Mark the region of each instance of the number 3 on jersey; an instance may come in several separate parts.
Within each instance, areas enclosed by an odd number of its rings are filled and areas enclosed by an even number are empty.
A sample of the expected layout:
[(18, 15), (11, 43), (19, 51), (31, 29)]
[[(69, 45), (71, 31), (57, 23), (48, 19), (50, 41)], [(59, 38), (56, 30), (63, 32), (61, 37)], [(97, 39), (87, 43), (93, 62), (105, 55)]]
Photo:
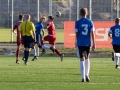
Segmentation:
[(87, 35), (88, 33), (88, 24), (82, 24), (82, 26), (84, 29), (82, 32), (83, 35)]

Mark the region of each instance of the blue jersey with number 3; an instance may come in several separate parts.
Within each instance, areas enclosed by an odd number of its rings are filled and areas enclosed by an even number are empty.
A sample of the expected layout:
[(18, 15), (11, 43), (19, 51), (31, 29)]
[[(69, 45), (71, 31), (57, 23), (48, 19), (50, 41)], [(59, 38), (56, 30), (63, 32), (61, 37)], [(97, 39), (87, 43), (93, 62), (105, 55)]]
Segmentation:
[(75, 26), (75, 32), (79, 33), (78, 34), (77, 42), (77, 46), (91, 46), (91, 34), (90, 36), (91, 31), (95, 30), (94, 29), (94, 26), (91, 20), (86, 18), (81, 18), (80, 20), (76, 21)]
[(112, 44), (119, 45), (120, 45), (120, 25), (116, 25), (110, 28), (110, 32), (112, 33)]

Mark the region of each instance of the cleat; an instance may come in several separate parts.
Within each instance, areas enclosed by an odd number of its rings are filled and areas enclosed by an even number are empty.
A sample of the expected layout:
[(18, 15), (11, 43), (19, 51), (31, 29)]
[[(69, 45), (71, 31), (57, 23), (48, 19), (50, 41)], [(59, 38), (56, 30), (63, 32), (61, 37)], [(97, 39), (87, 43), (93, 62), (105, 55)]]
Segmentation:
[(33, 56), (35, 57), (31, 60), (33, 61), (38, 59), (38, 57), (37, 56)]
[(115, 57), (114, 52), (112, 52), (112, 61), (114, 61)]
[(29, 65), (29, 62), (25, 62), (25, 65)]
[(51, 49), (54, 54), (54, 50), (55, 51), (53, 47), (50, 47), (50, 51)]
[(87, 75), (86, 78), (86, 82), (90, 82), (90, 79)]
[(116, 66), (116, 69), (120, 69), (119, 65), (117, 68)]
[(60, 55), (61, 61), (63, 61), (64, 54), (62, 54)]
[(23, 56), (22, 60), (25, 61), (25, 58)]
[(41, 54), (40, 53), (41, 56), (46, 54), (45, 50), (44, 52), (43, 50)]
[(16, 60), (16, 64), (20, 64), (20, 61), (18, 60)]
[(81, 82), (86, 82), (85, 79), (82, 79)]

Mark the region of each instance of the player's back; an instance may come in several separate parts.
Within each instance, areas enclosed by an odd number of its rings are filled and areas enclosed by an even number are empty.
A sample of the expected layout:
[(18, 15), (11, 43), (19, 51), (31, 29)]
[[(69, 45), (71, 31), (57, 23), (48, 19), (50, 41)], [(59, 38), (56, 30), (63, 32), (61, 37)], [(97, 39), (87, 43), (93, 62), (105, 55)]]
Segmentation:
[(109, 29), (112, 31), (112, 44), (120, 45), (120, 24), (119, 26), (118, 24), (114, 26)]
[(80, 46), (91, 46), (91, 36), (90, 38), (91, 29), (92, 31), (94, 27), (92, 21), (86, 18), (81, 18), (80, 20), (76, 21), (76, 26), (75, 27), (78, 31), (77, 45)]
[(13, 28), (14, 31), (16, 28), (17, 32), (17, 35), (18, 37), (19, 27), (22, 21), (18, 21), (20, 22), (16, 22), (14, 26), (14, 30)]
[(36, 35), (40, 35), (41, 30), (45, 29), (44, 28), (42, 23), (38, 22), (37, 22), (35, 26), (36, 32), (35, 30), (36, 34)]

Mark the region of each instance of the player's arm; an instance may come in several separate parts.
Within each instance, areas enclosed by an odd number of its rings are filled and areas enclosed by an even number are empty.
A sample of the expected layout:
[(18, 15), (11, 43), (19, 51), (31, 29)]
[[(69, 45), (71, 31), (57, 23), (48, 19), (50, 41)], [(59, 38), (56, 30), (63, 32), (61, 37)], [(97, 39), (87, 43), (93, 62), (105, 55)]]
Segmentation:
[(112, 31), (111, 27), (109, 33), (108, 31), (108, 35), (112, 40)]
[(95, 47), (96, 49), (95, 40), (95, 30), (93, 22), (91, 22), (91, 32), (92, 44), (92, 49), (94, 52)]
[(18, 32), (19, 40), (20, 41), (22, 40), (22, 36), (21, 38), (22, 34), (21, 36), (22, 30), (22, 25), (20, 24)]
[(45, 33), (44, 32), (44, 26), (42, 24), (42, 35), (43, 37)]
[(14, 25), (13, 29), (13, 33), (17, 34), (16, 33), (18, 32), (16, 32), (17, 28), (17, 25)]
[(32, 22), (32, 27), (31, 27), (33, 34), (33, 36), (36, 43), (36, 38), (35, 27), (33, 23)]
[(75, 48), (76, 46), (77, 39), (78, 37), (78, 26), (76, 21), (75, 26)]

